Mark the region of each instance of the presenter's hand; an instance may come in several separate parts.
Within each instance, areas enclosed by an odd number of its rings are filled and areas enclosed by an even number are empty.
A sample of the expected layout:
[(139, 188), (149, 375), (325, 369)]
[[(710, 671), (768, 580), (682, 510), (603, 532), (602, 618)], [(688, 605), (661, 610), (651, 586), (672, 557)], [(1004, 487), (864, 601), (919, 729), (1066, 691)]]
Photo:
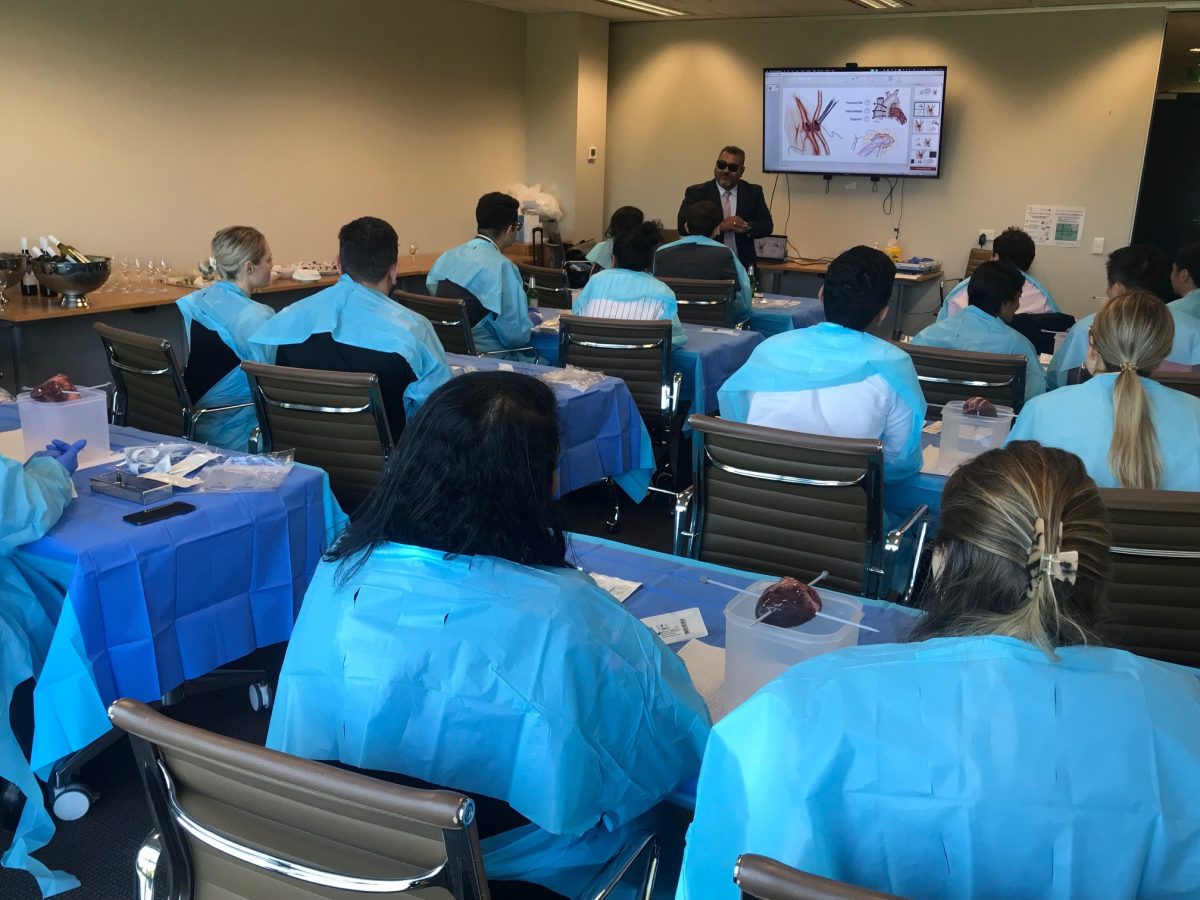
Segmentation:
[(721, 222), (718, 228), (718, 232), (722, 234), (732, 230), (736, 233), (745, 233), (749, 231), (750, 227), (748, 223), (737, 215), (727, 217)]

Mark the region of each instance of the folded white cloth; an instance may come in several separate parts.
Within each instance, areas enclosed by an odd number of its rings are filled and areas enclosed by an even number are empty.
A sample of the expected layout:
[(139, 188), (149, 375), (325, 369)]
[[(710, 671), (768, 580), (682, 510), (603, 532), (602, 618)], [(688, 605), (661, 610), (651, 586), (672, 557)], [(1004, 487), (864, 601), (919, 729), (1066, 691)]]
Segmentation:
[(292, 274), (292, 278), (297, 281), (316, 281), (320, 280), (322, 276), (319, 271), (313, 269), (303, 268), (296, 268)]

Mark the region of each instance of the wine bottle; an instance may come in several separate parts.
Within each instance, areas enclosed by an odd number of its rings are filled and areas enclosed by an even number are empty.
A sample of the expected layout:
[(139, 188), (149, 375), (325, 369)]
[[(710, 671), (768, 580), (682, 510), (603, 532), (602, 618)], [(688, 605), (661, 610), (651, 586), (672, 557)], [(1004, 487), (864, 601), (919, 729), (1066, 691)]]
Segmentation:
[[(55, 255), (51, 249), (45, 236), (39, 236), (39, 245), (41, 256), (52, 259)], [(41, 297), (51, 298), (57, 296), (57, 292), (41, 283), (40, 289)]]
[(50, 246), (57, 249), (58, 254), (70, 261), (85, 263), (92, 262), (89, 258), (77, 250), (71, 245), (61, 242), (52, 234), (48, 236)]
[(25, 259), (26, 265), (21, 284), (21, 296), (32, 296), (38, 295), (38, 282), (32, 268), (31, 263), (33, 258), (30, 253), (27, 237), (21, 237), (21, 252)]

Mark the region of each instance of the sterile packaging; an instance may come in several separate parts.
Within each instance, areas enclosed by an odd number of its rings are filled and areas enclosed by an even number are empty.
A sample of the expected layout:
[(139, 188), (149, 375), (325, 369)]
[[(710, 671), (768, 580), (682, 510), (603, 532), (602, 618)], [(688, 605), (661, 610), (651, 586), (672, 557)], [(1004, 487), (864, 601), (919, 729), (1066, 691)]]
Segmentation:
[(81, 398), (59, 402), (45, 402), (33, 400), (29, 392), (20, 393), (17, 399), (26, 456), (43, 449), (53, 440), (57, 439), (72, 443), (84, 438), (88, 443), (78, 455), (79, 468), (85, 468), (101, 461), (110, 455), (109, 432), (107, 413), (107, 394), (102, 390), (83, 387), (75, 387)]
[(551, 385), (564, 385), (580, 391), (585, 391), (605, 379), (605, 373), (568, 365), (540, 375), (541, 380)]
[(261, 454), (228, 455), (218, 462), (207, 466), (201, 473), (204, 491), (270, 491), (278, 489), (294, 466), (294, 449)]
[[(857, 627), (818, 617), (792, 628), (782, 628), (763, 622), (756, 622), (755, 608), (763, 591), (776, 582), (765, 580), (752, 584), (732, 599), (725, 608), (726, 630), (726, 668), (725, 697), (728, 709), (732, 709), (765, 684), (793, 665), (817, 655), (857, 644), (860, 631)], [(863, 613), (861, 599), (820, 587), (819, 592), (823, 612), (854, 623), (861, 621)]]
[(941, 435), (939, 447), (939, 461), (943, 468), (960, 465), (988, 450), (1000, 447), (1009, 433), (1014, 416), (1013, 408), (996, 405), (996, 417), (963, 414), (963, 401), (952, 401), (943, 406)]

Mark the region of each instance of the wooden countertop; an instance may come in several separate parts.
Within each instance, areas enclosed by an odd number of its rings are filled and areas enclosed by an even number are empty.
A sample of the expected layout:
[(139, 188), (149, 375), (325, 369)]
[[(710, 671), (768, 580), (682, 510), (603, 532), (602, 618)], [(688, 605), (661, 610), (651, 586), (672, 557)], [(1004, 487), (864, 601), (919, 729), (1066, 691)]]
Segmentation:
[[(782, 262), (759, 262), (756, 267), (761, 271), (790, 272), (798, 272), (822, 275), (826, 273), (829, 263), (824, 261), (788, 261)], [(898, 272), (896, 276), (897, 280), (907, 283), (922, 283), (943, 277), (943, 271), (940, 269), (935, 271), (917, 274), (913, 273)]]

